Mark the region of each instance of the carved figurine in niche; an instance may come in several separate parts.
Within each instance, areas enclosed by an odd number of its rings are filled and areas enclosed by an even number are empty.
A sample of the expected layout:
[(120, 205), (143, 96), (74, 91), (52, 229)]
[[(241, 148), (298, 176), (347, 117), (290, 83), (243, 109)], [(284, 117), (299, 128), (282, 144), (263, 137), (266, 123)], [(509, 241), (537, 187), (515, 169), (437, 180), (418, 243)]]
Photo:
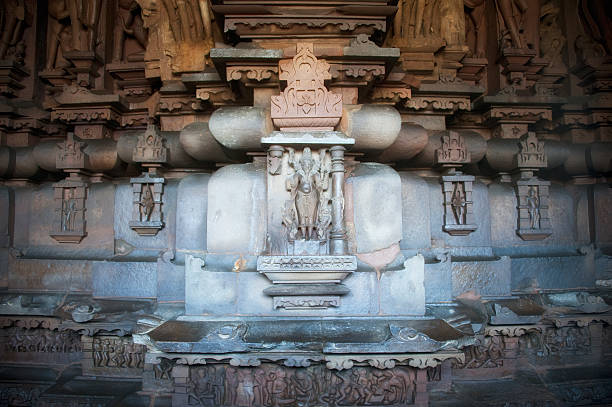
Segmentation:
[(151, 191), (151, 185), (147, 184), (143, 184), (143, 191), (141, 195), (141, 199), (140, 204), (141, 209), (140, 214), (141, 212), (140, 222), (146, 222), (150, 221), (155, 205), (153, 194)]
[(432, 38), (439, 40), (440, 27), (439, 4), (439, 0), (400, 0), (398, 3), (398, 10), (394, 18), (392, 45), (401, 46), (419, 45), (413, 39), (418, 39), (421, 41)]
[[(290, 192), (291, 198), (285, 206), (284, 222), (289, 231), (289, 240), (299, 233), (302, 239), (309, 240), (324, 236), (325, 230), (318, 231), (328, 227), (332, 219), (322, 219), (327, 216), (318, 216), (321, 212), (320, 203), (326, 206), (328, 202), (321, 202), (321, 197), (325, 200), (326, 192), (329, 187), (330, 162), (326, 158), (326, 150), (321, 148), (318, 160), (313, 157), (310, 148), (306, 147), (303, 151), (300, 159), (296, 161), (294, 149), (290, 149), (288, 162), (295, 172), (286, 180), (286, 187)], [(319, 222), (325, 220), (325, 224)]]
[(501, 48), (509, 48), (522, 49), (531, 48), (537, 51), (539, 48), (539, 36), (537, 30), (539, 16), (539, 12), (533, 13), (528, 12), (529, 3), (525, 0), (495, 0), (497, 13), (498, 29), (498, 36), (501, 42)]
[[(147, 46), (147, 33), (141, 15), (141, 8), (135, 0), (119, 0), (118, 15), (118, 21), (115, 26), (114, 33), (113, 62), (119, 62), (125, 57), (123, 56), (125, 41), (128, 36), (134, 38), (139, 45), (145, 50)], [(131, 55), (127, 56), (128, 60)]]
[(562, 58), (562, 52), (566, 42), (566, 38), (563, 34), (558, 21), (560, 10), (551, 0), (541, 7), (540, 18), (540, 44), (542, 57), (549, 61), (549, 67), (558, 67), (564, 65)]
[(484, 58), (486, 55), (486, 39), (485, 12), (485, 0), (464, 0), (465, 11), (466, 15), (466, 38), (468, 46), (474, 58)]
[(57, 68), (63, 68), (70, 65), (64, 58), (65, 53), (71, 50), (72, 37), (69, 28), (69, 18), (70, 14), (67, 5), (66, 0), (50, 0), (48, 3), (48, 12), (49, 16), (48, 23), (47, 52), (46, 69), (51, 70)]
[(67, 0), (68, 9), (70, 18), (70, 26), (72, 33), (72, 49), (80, 51), (94, 51), (97, 45), (98, 35), (98, 27), (102, 13), (102, 6), (103, 0)]
[(466, 213), (467, 203), (465, 191), (463, 182), (455, 182), (454, 185), (454, 191), (452, 196), (451, 205), (456, 222), (457, 225), (464, 225), (466, 220)]
[(528, 212), (530, 220), (531, 229), (540, 229), (540, 203), (538, 195), (537, 186), (530, 186), (528, 194), (526, 199), (528, 207)]
[(0, 60), (12, 56), (15, 61), (21, 63), (23, 62), (25, 46), (23, 40), (23, 33), (25, 26), (25, 16), (26, 12), (24, 0), (4, 0), (0, 6)]
[(75, 230), (75, 218), (78, 211), (75, 197), (73, 195), (73, 188), (66, 188), (63, 190), (64, 198), (62, 204), (62, 221), (61, 230), (65, 232), (70, 232)]
[[(579, 15), (585, 32), (598, 44), (603, 48), (597, 52), (605, 51), (608, 55), (612, 54), (612, 3), (607, 0), (579, 0)], [(589, 41), (583, 38), (581, 41), (585, 43)], [(604, 55), (595, 55), (599, 57)], [(575, 40), (578, 42), (578, 38)]]

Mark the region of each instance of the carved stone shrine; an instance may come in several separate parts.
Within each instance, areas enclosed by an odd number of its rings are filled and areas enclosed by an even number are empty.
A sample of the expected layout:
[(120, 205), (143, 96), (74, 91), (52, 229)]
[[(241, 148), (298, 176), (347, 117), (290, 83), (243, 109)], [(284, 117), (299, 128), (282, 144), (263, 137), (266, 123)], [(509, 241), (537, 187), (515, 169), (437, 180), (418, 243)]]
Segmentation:
[(0, 406), (241, 406), (245, 407), (402, 406), (612, 406), (612, 2), (604, 0), (362, 0), (282, 2), (240, 0), (0, 0)]

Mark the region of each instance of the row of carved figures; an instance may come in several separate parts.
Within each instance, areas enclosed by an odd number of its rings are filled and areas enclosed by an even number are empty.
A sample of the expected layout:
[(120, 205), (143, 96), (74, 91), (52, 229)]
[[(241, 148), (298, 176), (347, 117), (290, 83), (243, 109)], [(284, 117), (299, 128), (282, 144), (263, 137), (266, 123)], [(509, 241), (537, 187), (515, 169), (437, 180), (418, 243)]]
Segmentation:
[(296, 369), (273, 365), (265, 365), (255, 368), (236, 368), (223, 365), (212, 366), (191, 367), (188, 385), (189, 405), (214, 406), (228, 405), (235, 406), (267, 406), (338, 405), (386, 405), (411, 404), (414, 399), (416, 377), (414, 369), (401, 367), (385, 370), (361, 367), (343, 371), (330, 370), (320, 366)]

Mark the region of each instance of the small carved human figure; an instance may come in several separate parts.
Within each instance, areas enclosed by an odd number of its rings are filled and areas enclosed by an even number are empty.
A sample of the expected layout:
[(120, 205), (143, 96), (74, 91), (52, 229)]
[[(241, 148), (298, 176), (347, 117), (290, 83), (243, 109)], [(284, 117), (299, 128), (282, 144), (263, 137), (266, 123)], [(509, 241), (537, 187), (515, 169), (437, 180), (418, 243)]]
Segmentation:
[(127, 36), (133, 37), (142, 48), (146, 49), (147, 43), (147, 34), (143, 24), (143, 21), (140, 15), (140, 8), (138, 4), (135, 0), (119, 0), (118, 19), (119, 20), (115, 26), (114, 35), (113, 62), (120, 62), (123, 57), (124, 44)]
[(496, 2), (498, 17), (498, 24), (501, 29), (500, 38), (507, 38), (509, 35), (509, 43), (512, 48), (525, 48), (523, 32), (524, 19), (526, 15), (528, 7), (526, 0), (495, 0)]
[(65, 232), (68, 231), (74, 231), (75, 223), (75, 218), (77, 210), (77, 206), (75, 198), (73, 196), (73, 188), (64, 188), (64, 196), (62, 204), (62, 215), (61, 230)]
[(540, 202), (536, 186), (530, 186), (528, 194), (526, 200), (527, 200), (528, 212), (530, 221), (530, 225), (531, 229), (539, 229), (540, 225)]
[(66, 22), (70, 14), (65, 0), (50, 0), (48, 3), (48, 12), (49, 16), (48, 23), (48, 33), (47, 52), (46, 69), (62, 68), (68, 66), (68, 62), (63, 57), (65, 53), (71, 49), (71, 44), (72, 40), (70, 34), (69, 27)]
[(456, 224), (461, 225), (465, 224), (467, 203), (464, 188), (463, 182), (456, 182), (451, 200), (451, 205), (456, 222)]
[(473, 57), (478, 58), (484, 58), (486, 50), (486, 38), (485, 15), (485, 0), (464, 0), (465, 11), (466, 15), (466, 38)]
[(271, 146), (268, 152), (268, 171), (270, 175), (279, 175), (281, 171), (282, 167), (282, 157), (284, 148), (279, 146)]
[(25, 23), (25, 7), (24, 0), (4, 0), (0, 6), (0, 59), (6, 58), (10, 47), (15, 47), (13, 53), (16, 58), (24, 56), (17, 55), (20, 49), (16, 45), (20, 43), (23, 44), (22, 40)]
[[(296, 223), (296, 229), (304, 240), (311, 240), (323, 236), (325, 231), (315, 234), (320, 225), (326, 227), (328, 226), (327, 219), (323, 219), (325, 226), (320, 222), (319, 215), (326, 212), (320, 209), (320, 199), (329, 186), (329, 170), (327, 161), (321, 162), (321, 158), (317, 160), (312, 155), (310, 148), (306, 147), (303, 151), (300, 159), (296, 161), (294, 150), (289, 148), (289, 165), (293, 167), (295, 171), (286, 181), (286, 188), (291, 192), (291, 198), (284, 208), (283, 221), (291, 234), (293, 223)], [(324, 159), (326, 153), (326, 149), (321, 149), (318, 155)], [(296, 217), (291, 220), (292, 210)]]
[(141, 221), (146, 221), (146, 222), (150, 221), (155, 205), (155, 204), (151, 190), (151, 186), (148, 184), (143, 184), (143, 191), (141, 195), (141, 200), (139, 203), (141, 211)]

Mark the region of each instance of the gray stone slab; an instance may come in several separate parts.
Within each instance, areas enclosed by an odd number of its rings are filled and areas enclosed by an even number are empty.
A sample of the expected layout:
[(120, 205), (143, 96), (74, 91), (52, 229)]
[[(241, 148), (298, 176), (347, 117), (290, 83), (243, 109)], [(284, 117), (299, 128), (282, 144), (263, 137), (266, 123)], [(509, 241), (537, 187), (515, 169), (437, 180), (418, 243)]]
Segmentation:
[(204, 260), (188, 255), (185, 258), (185, 309), (186, 315), (200, 315), (235, 314), (237, 309), (238, 285), (238, 273), (210, 271), (204, 267)]
[(584, 256), (528, 258), (512, 258), (512, 289), (518, 289), (524, 286), (527, 282), (535, 280), (538, 286), (543, 289), (559, 289), (589, 287), (593, 287), (595, 283), (595, 269), (593, 252)]
[(157, 298), (159, 302), (168, 301), (185, 301), (185, 270), (184, 265), (178, 265), (160, 258), (157, 260)]
[(208, 251), (214, 253), (227, 253), (260, 254), (265, 246), (266, 238), (265, 166), (257, 164), (228, 165), (214, 173), (208, 184), (207, 239)]
[(283, 58), (283, 49), (259, 49), (237, 48), (212, 48), (210, 51), (210, 57), (215, 61), (248, 61), (252, 62), (257, 61), (270, 61), (274, 62), (282, 58)]
[(448, 255), (446, 261), (439, 262), (437, 263), (425, 264), (425, 275), (424, 279), (425, 293), (425, 297), (426, 303), (444, 302), (452, 300), (452, 271), (450, 259)]
[(511, 291), (511, 259), (505, 256), (496, 261), (478, 261), (452, 262), (452, 290), (453, 298), (469, 290), (474, 290), (483, 296), (488, 296), (493, 297), (510, 295)]
[(400, 172), (402, 195), (402, 230), (403, 234), (400, 243), (400, 248), (405, 249), (409, 249), (427, 248), (431, 246), (431, 241), (430, 216), (429, 209), (430, 205), (428, 185), (425, 180), (413, 173), (405, 172)]
[(351, 218), (354, 232), (353, 238), (357, 253), (367, 253), (387, 248), (399, 242), (402, 238), (402, 194), (401, 181), (398, 173), (388, 166), (376, 163), (362, 163), (356, 167), (351, 177), (347, 179), (346, 195), (351, 194), (351, 196), (346, 198), (352, 200), (346, 207), (354, 209)]
[(4, 248), (9, 247), (10, 238), (9, 231), (10, 209), (10, 192), (8, 188), (0, 185), (0, 248)]
[(184, 178), (179, 182), (177, 192), (176, 229), (176, 256), (175, 261), (180, 264), (184, 264), (184, 254), (187, 253), (197, 252), (201, 253), (207, 250), (207, 220), (208, 198), (208, 182), (211, 176), (210, 174), (194, 174)]
[(9, 257), (8, 285), (11, 290), (20, 290), (74, 292), (83, 292), (88, 293), (92, 291), (92, 262), (88, 261), (65, 260), (23, 259), (13, 259)]
[(262, 274), (255, 272), (241, 272), (231, 274), (238, 274), (237, 279), (238, 279), (237, 312), (244, 315), (267, 315), (274, 314), (272, 297), (265, 294), (264, 290), (272, 286), (272, 283)]
[(381, 274), (380, 281), (380, 313), (390, 315), (414, 315), (421, 316), (425, 314), (425, 298), (424, 275), (424, 259), (422, 255), (418, 255), (408, 259), (403, 263), (405, 268), (393, 271), (387, 271)]
[(157, 264), (154, 262), (93, 262), (92, 266), (93, 278), (93, 295), (96, 297), (121, 297), (154, 298), (157, 296)]

